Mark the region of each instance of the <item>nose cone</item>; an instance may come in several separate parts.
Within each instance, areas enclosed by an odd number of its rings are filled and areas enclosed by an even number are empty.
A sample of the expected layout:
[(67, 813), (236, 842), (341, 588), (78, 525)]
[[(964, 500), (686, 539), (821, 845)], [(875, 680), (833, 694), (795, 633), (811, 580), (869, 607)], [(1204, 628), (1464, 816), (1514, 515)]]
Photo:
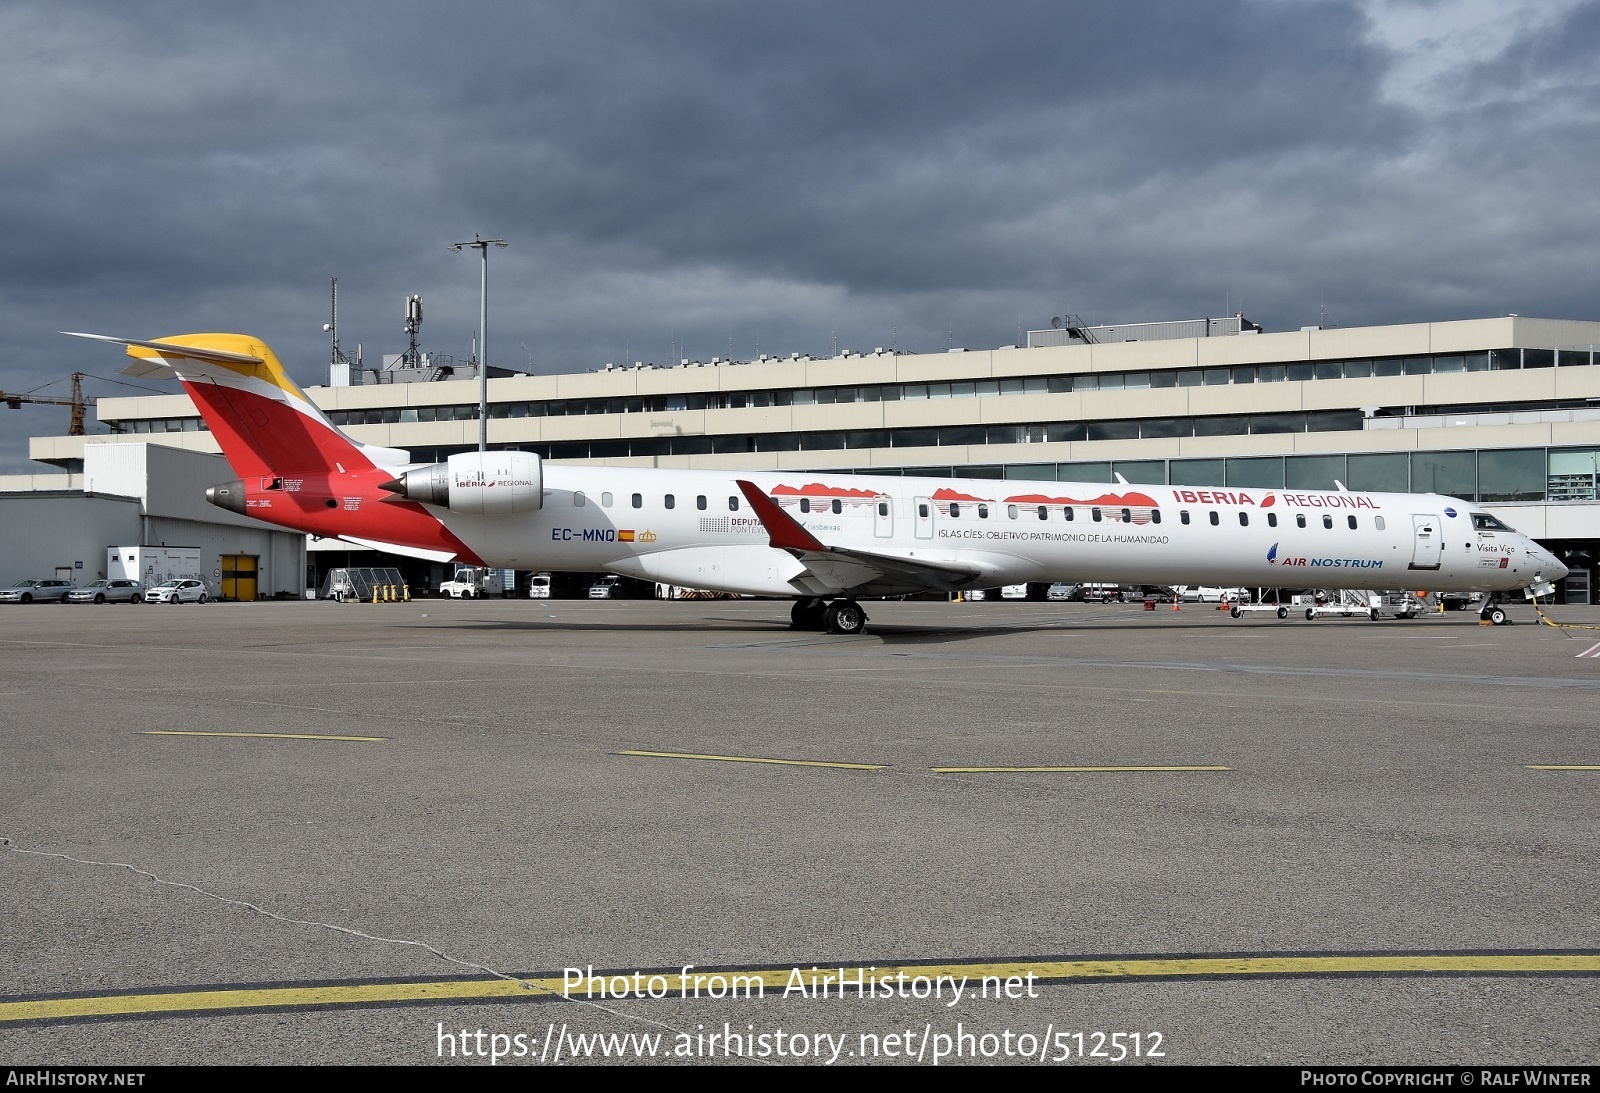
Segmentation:
[(1539, 570), (1543, 579), (1554, 582), (1564, 579), (1570, 572), (1569, 568), (1559, 560), (1550, 552), (1541, 547), (1535, 547), (1539, 555)]

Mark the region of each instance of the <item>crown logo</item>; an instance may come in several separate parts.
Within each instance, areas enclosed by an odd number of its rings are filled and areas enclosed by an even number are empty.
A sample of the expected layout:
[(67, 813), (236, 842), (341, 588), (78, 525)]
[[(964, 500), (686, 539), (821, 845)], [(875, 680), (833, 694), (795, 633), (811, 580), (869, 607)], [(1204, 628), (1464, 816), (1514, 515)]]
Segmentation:
[(634, 539), (638, 542), (653, 542), (657, 540), (657, 535), (652, 531), (646, 530), (638, 533)]

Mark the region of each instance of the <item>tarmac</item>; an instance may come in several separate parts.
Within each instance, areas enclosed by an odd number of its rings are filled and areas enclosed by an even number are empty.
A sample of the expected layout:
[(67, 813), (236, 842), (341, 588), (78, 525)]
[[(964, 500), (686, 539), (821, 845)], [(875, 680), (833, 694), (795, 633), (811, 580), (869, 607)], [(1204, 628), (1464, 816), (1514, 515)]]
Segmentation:
[(388, 604), (289, 603), (0, 607), (0, 1061), (119, 1069), (208, 1064), (563, 1065), (588, 1062), (1431, 1065), (1577, 1065), (1600, 1059), (1600, 913), (1594, 897), (1600, 786), (1600, 608), (1511, 608), (1516, 625), (1490, 628), (1465, 611), (1401, 620), (1233, 618), (1209, 605), (867, 602), (868, 630), (855, 638), (789, 631), (786, 602), (422, 600)]

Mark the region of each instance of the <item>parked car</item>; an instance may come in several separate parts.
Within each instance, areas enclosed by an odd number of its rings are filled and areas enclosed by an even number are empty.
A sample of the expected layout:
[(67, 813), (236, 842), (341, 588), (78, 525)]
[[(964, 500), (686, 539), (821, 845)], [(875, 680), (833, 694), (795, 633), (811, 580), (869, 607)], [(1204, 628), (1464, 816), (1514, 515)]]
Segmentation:
[(1072, 601), (1077, 598), (1078, 586), (1072, 583), (1054, 583), (1048, 589), (1046, 595), (1047, 600), (1054, 602), (1065, 602)]
[(71, 581), (60, 579), (26, 579), (18, 582), (6, 589), (0, 589), (0, 602), (20, 603), (27, 604), (37, 602), (64, 602), (66, 595), (75, 587)]
[(144, 595), (147, 603), (194, 603), (205, 604), (209, 598), (204, 583), (196, 579), (175, 579), (161, 583), (148, 590)]
[(140, 581), (129, 579), (100, 579), (86, 586), (72, 590), (64, 597), (67, 603), (124, 603), (139, 604), (143, 598), (143, 587)]
[(1253, 599), (1247, 589), (1235, 587), (1201, 586), (1185, 586), (1181, 597), (1187, 602), (1216, 603), (1224, 602), (1237, 603), (1250, 603)]
[(611, 576), (600, 579), (588, 589), (588, 599), (609, 599), (617, 597), (620, 578), (615, 576)]

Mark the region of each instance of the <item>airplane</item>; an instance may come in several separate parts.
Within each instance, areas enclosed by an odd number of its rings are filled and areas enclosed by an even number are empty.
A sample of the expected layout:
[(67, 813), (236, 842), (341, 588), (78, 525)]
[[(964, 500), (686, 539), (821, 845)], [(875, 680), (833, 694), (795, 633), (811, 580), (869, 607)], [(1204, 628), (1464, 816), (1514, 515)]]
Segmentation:
[(608, 573), (675, 585), (792, 600), (791, 627), (858, 634), (868, 621), (859, 601), (930, 591), (951, 592), (1023, 583), (1096, 580), (1129, 584), (1282, 587), (1411, 588), (1484, 593), (1483, 619), (1505, 623), (1499, 595), (1523, 588), (1528, 598), (1549, 594), (1568, 570), (1551, 553), (1473, 502), (1441, 495), (1288, 489), (855, 475), (818, 471), (742, 472), (548, 464), (536, 453), (508, 450), (466, 452), (421, 465), (404, 450), (367, 445), (347, 437), (292, 381), (268, 345), (248, 335), (209, 332), (146, 340), (62, 332), (126, 347), (131, 377), (178, 379), (209, 426), (237, 479), (206, 490), (212, 504), (268, 523), (404, 556), (507, 568)]

